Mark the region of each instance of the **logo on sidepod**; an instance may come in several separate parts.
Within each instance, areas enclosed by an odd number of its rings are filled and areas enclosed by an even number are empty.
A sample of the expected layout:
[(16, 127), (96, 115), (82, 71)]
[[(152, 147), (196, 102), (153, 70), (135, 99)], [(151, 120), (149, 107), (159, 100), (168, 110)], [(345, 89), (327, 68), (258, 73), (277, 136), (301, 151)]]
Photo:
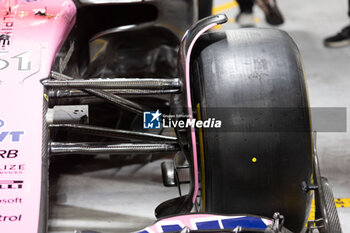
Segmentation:
[(12, 40), (14, 24), (15, 13), (13, 12), (7, 12), (9, 13), (2, 18), (3, 22), (1, 26), (0, 24), (0, 51), (3, 52), (8, 52), (8, 48), (12, 45)]
[(0, 180), (0, 190), (9, 190), (22, 189), (23, 187), (23, 182), (24, 184), (23, 180)]
[(0, 199), (0, 205), (3, 204), (21, 204), (23, 203), (22, 198), (17, 197), (15, 198), (10, 198), (4, 199)]
[(0, 214), (0, 222), (17, 222), (21, 221), (22, 215), (12, 215), (14, 216), (8, 215), (4, 215)]
[[(20, 142), (21, 138), (21, 137), (24, 133), (24, 131), (0, 131), (0, 143), (5, 141), (16, 142)], [(0, 120), (0, 128), (2, 128), (5, 124), (6, 123), (2, 120)]]
[(0, 150), (0, 159), (12, 159), (17, 158), (18, 154), (18, 150), (17, 150), (11, 149), (13, 150)]
[(23, 172), (25, 169), (25, 165), (23, 164), (3, 164), (5, 165), (0, 165), (0, 175), (12, 175), (23, 174)]

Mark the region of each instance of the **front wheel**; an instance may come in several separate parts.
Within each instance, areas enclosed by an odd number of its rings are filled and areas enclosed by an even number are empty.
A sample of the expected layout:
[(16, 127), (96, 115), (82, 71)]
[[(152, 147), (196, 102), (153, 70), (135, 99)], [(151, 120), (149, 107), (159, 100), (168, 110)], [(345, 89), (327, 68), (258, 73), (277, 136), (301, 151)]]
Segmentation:
[(203, 120), (214, 119), (223, 121), (221, 128), (208, 129), (204, 128), (198, 131), (198, 140), (201, 162), (201, 199), (202, 210), (216, 213), (233, 214), (243, 213), (269, 217), (278, 212), (285, 216), (287, 228), (294, 232), (301, 232), (305, 225), (310, 207), (312, 197), (301, 189), (302, 181), (310, 183), (312, 171), (312, 151), (311, 128), (307, 95), (300, 55), (296, 46), (292, 40), (285, 32), (271, 29), (256, 29), (250, 28), (208, 34), (201, 37), (196, 46), (192, 66), (192, 80), (193, 106), (198, 106), (198, 116)]

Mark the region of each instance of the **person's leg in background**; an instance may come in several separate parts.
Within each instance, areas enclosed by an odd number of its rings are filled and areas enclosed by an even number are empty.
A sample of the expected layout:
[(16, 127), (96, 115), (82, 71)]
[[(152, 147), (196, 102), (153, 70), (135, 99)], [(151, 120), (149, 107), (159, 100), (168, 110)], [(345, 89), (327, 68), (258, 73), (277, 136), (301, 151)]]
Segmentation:
[(277, 6), (276, 0), (236, 0), (238, 3), (240, 8), (240, 12), (236, 18), (236, 21), (244, 27), (250, 26), (254, 26), (253, 7), (255, 2), (261, 9), (262, 9), (265, 14), (265, 16), (266, 22), (274, 26), (282, 24), (284, 21), (283, 17)]
[(213, 0), (198, 0), (198, 18), (201, 19), (211, 15), (212, 14)]
[[(327, 38), (324, 40), (324, 44), (326, 47), (335, 48), (343, 47), (348, 46), (350, 45), (350, 23), (349, 25), (343, 28), (340, 32), (333, 36), (331, 36)], [(348, 0), (348, 14), (350, 18), (350, 0)]]
[(255, 2), (263, 11), (265, 15), (266, 22), (270, 24), (275, 26), (280, 25), (284, 23), (284, 20), (282, 14), (279, 9), (277, 5), (277, 1), (275, 0), (255, 0)]
[(253, 12), (254, 0), (236, 0), (239, 5), (240, 11), (240, 12), (251, 13)]
[(236, 0), (239, 5), (240, 11), (236, 18), (236, 21), (243, 27), (249, 27), (254, 26), (254, 19), (253, 12), (254, 0)]

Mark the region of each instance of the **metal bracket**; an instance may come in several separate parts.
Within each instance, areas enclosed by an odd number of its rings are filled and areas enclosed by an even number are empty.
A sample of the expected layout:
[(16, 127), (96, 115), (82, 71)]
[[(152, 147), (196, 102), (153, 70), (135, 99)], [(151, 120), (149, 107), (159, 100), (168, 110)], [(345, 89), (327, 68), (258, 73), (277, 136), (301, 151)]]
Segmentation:
[(301, 187), (303, 192), (307, 193), (311, 190), (315, 190), (319, 188), (318, 187), (317, 185), (308, 185), (304, 180), (301, 185), (303, 187)]
[[(210, 16), (201, 20), (200, 20), (188, 29), (183, 37), (180, 45), (179, 58), (180, 77), (184, 80), (186, 93), (186, 101), (189, 118), (189, 120), (193, 121), (193, 116), (191, 95), (190, 80), (190, 63), (191, 53), (196, 41), (200, 36), (211, 28), (219, 24), (226, 23), (228, 19), (226, 15), (222, 14), (218, 15)], [(197, 150), (195, 129), (191, 126), (191, 143), (192, 149), (193, 163), (192, 176), (194, 181), (191, 185), (190, 195), (192, 196), (192, 203), (195, 204), (196, 200), (199, 189), (199, 178), (198, 169)]]
[(269, 226), (265, 232), (270, 233), (281, 233), (283, 228), (284, 222), (285, 221), (284, 216), (277, 212), (273, 214), (273, 224)]
[(307, 226), (307, 231), (305, 232), (309, 233), (313, 233), (316, 230), (322, 229), (326, 226), (324, 226), (324, 221), (321, 217), (321, 219), (311, 220), (308, 221)]

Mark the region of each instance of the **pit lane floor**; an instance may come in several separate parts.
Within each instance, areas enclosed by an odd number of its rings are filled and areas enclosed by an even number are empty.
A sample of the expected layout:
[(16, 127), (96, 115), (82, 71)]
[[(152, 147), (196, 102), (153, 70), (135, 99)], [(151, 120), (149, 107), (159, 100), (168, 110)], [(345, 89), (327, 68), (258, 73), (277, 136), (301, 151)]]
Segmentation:
[[(57, 198), (51, 202), (53, 206), (50, 211), (50, 233), (72, 233), (74, 229), (91, 229), (105, 233), (120, 232), (131, 232), (142, 228), (154, 221), (154, 208), (161, 202), (177, 195), (177, 189), (163, 187), (160, 175), (160, 160), (152, 163), (126, 166), (115, 169), (106, 169), (98, 172), (88, 171), (81, 175), (66, 174), (61, 176), (54, 188), (57, 192)], [(279, 5), (284, 14), (286, 22), (279, 28), (287, 31), (293, 38), (300, 48), (304, 63), (310, 98), (311, 107), (350, 107), (350, 47), (339, 49), (328, 49), (323, 47), (322, 42), (323, 38), (338, 31), (342, 27), (349, 23), (347, 15), (347, 0), (340, 0), (336, 2), (327, 0), (313, 0), (309, 1), (297, 0), (290, 1), (280, 0)], [(322, 175), (328, 177), (336, 198), (350, 198), (350, 132), (333, 133), (318, 133), (318, 150), (321, 162)], [(230, 0), (216, 0), (214, 10), (218, 13), (226, 13), (230, 19), (230, 23), (224, 25), (222, 29), (239, 27), (234, 23), (234, 16), (238, 11), (236, 4)], [(350, 233), (350, 207), (341, 208), (339, 203), (338, 210), (344, 233)], [(255, 7), (255, 20), (258, 27), (270, 27), (264, 21), (263, 13)]]

